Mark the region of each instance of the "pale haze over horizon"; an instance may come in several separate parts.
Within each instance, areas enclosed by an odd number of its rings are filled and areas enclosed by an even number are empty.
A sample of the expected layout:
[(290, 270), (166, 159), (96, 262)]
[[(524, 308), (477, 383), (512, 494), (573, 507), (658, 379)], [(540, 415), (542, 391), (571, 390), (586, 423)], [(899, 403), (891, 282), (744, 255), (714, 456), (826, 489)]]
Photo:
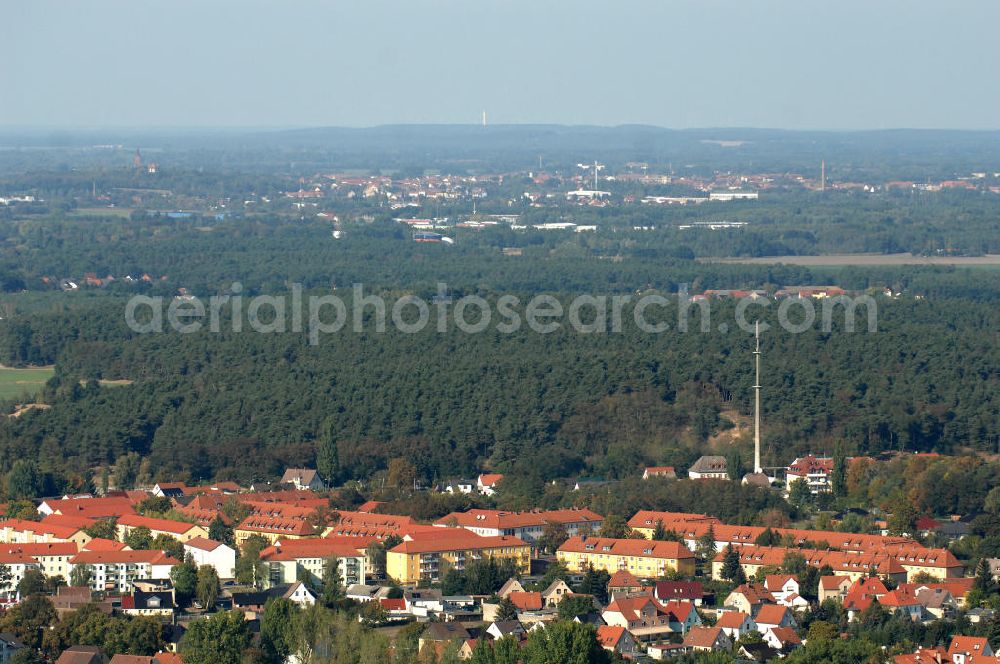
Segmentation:
[(366, 0), (359, 2), (296, 0), (89, 0), (85, 2), (7, 0), (0, 37), (0, 125), (64, 127), (363, 126), (403, 123), (477, 123), (484, 108), (491, 123), (646, 124), (678, 128), (731, 126), (800, 129), (864, 129), (899, 128), (1000, 129), (1000, 76), (995, 73), (1000, 5), (997, 1), (844, 0), (825, 4), (808, 0), (645, 0), (554, 2), (519, 0)]

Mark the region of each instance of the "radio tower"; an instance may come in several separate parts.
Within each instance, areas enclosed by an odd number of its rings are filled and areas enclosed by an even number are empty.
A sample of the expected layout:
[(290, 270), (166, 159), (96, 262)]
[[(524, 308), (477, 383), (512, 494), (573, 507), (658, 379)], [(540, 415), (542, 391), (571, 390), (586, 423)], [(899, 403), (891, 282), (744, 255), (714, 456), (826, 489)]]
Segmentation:
[(821, 177), (820, 190), (825, 192), (826, 185), (825, 164), (825, 160), (821, 160)]
[(754, 438), (754, 473), (762, 473), (760, 439), (760, 392), (761, 388), (760, 379), (760, 359), (761, 353), (760, 348), (759, 325), (759, 320), (755, 325), (755, 348), (754, 352), (755, 362), (755, 383), (753, 386), (755, 394)]

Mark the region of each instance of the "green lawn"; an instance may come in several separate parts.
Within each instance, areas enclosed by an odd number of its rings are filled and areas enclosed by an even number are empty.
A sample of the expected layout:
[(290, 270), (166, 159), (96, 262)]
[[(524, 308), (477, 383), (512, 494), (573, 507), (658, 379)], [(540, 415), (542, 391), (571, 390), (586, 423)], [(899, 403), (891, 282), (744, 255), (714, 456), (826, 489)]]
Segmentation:
[(15, 399), (25, 394), (33, 395), (39, 392), (47, 381), (54, 373), (54, 367), (12, 368), (0, 367), (0, 399)]

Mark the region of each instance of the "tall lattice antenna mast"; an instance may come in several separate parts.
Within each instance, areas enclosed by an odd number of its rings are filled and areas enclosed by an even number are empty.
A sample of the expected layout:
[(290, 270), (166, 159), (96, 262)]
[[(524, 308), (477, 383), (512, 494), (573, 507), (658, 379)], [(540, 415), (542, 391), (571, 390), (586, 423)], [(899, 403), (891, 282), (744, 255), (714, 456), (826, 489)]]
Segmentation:
[(753, 387), (755, 392), (754, 440), (754, 473), (763, 473), (761, 462), (760, 431), (760, 392), (761, 388), (760, 375), (760, 361), (761, 353), (760, 349), (759, 320), (755, 326), (755, 348), (754, 352), (755, 362), (755, 383)]

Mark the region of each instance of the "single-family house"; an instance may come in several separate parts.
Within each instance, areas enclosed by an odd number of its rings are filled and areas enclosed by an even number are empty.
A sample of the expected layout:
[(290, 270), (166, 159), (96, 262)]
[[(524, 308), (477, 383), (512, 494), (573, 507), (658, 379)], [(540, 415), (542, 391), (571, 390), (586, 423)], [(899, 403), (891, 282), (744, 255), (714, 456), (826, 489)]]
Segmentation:
[(740, 639), (745, 633), (752, 632), (757, 630), (756, 625), (750, 615), (741, 611), (724, 611), (718, 615), (716, 626), (721, 628), (734, 642)]
[(641, 652), (640, 648), (636, 640), (626, 628), (619, 626), (610, 626), (606, 625), (597, 628), (597, 639), (602, 648), (610, 652), (619, 654), (623, 656), (634, 656)]
[(796, 628), (797, 624), (791, 610), (787, 607), (774, 604), (764, 604), (759, 607), (754, 617), (754, 621), (757, 625), (757, 629), (762, 635), (766, 634), (768, 629), (778, 627), (787, 627)]
[(292, 484), (296, 490), (319, 490), (324, 488), (324, 482), (315, 469), (299, 468), (288, 468), (284, 473), (280, 481), (283, 484)]
[(731, 640), (719, 626), (713, 627), (696, 627), (690, 630), (684, 637), (683, 644), (688, 651), (692, 652), (730, 651), (733, 644)]

